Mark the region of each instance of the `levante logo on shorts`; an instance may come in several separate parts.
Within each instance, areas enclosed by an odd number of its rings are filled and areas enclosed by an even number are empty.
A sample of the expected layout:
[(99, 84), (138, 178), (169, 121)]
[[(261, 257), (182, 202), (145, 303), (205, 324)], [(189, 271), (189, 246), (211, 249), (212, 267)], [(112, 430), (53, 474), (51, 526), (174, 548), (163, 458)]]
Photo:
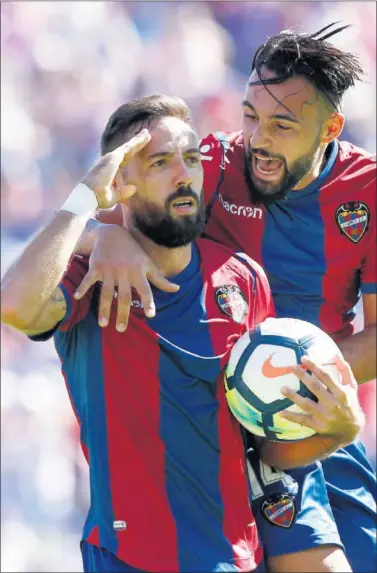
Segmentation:
[(294, 496), (289, 494), (274, 494), (269, 497), (262, 503), (261, 510), (262, 514), (271, 524), (285, 528), (290, 528), (294, 521), (296, 514), (296, 506)]
[(341, 232), (350, 240), (354, 243), (358, 243), (362, 238), (367, 230), (370, 217), (370, 212), (368, 206), (364, 203), (357, 201), (350, 201), (338, 207), (335, 218)]

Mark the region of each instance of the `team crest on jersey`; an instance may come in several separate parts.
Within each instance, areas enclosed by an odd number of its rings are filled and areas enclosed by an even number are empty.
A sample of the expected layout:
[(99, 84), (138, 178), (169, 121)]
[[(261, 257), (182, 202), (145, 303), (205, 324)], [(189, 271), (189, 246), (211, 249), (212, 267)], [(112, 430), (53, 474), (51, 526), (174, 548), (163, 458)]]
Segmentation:
[(364, 203), (356, 201), (350, 201), (339, 206), (336, 212), (336, 221), (341, 232), (354, 243), (358, 243), (364, 235), (368, 227), (370, 216), (370, 212), (368, 206)]
[(274, 525), (285, 528), (290, 528), (295, 519), (297, 510), (294, 496), (289, 494), (274, 494), (269, 497), (262, 503), (261, 510), (262, 514), (268, 521)]
[(245, 296), (237, 285), (223, 285), (216, 290), (215, 297), (217, 303), (221, 311), (232, 318), (236, 322), (240, 324), (244, 318), (248, 310), (248, 304)]

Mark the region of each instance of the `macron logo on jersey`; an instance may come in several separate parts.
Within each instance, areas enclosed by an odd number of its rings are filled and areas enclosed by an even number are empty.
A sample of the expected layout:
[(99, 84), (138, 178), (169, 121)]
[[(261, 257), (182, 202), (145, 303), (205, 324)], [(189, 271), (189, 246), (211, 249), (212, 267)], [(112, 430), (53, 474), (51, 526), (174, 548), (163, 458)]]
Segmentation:
[(220, 193), (219, 196), (219, 201), (224, 210), (229, 212), (234, 215), (241, 216), (248, 218), (254, 218), (262, 219), (263, 211), (259, 208), (255, 207), (241, 206), (231, 203), (229, 203), (223, 199)]

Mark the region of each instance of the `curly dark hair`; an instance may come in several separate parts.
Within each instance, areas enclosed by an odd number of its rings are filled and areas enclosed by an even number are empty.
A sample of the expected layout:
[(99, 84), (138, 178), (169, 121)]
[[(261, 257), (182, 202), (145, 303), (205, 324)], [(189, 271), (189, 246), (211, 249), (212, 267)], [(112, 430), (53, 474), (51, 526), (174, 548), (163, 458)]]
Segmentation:
[[(364, 72), (356, 55), (340, 50), (326, 40), (350, 26), (344, 25), (330, 31), (328, 31), (340, 22), (334, 22), (312, 34), (308, 34), (290, 30), (285, 30), (274, 36), (270, 37), (266, 43), (259, 46), (255, 54), (251, 72), (256, 71), (260, 81), (249, 82), (249, 85), (261, 85), (274, 84), (280, 83), (296, 75), (305, 76), (310, 83), (324, 96), (329, 104), (336, 110), (340, 109), (342, 96), (350, 87), (354, 86), (356, 81), (361, 79)], [(275, 73), (275, 77), (267, 79), (262, 76), (261, 70), (262, 66)]]

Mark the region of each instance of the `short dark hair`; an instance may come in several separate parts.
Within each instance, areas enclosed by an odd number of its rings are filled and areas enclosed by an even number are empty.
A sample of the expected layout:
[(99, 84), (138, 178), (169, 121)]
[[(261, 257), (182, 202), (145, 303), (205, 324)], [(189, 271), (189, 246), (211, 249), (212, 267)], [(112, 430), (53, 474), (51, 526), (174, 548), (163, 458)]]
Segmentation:
[(187, 123), (191, 123), (191, 112), (188, 106), (181, 98), (177, 97), (155, 94), (130, 101), (120, 106), (110, 117), (101, 138), (101, 154), (103, 155), (114, 149), (123, 143), (127, 136), (127, 132), (136, 124), (140, 124), (140, 130), (149, 126), (152, 121), (158, 119), (165, 117), (175, 117)]
[[(333, 108), (339, 110), (342, 97), (349, 88), (355, 85), (356, 81), (361, 79), (363, 72), (357, 56), (339, 49), (325, 40), (350, 26), (345, 25), (324, 34), (324, 32), (339, 23), (335, 22), (312, 34), (300, 33), (296, 31), (288, 30), (283, 31), (276, 35), (269, 38), (265, 44), (260, 45), (255, 54), (252, 66), (252, 72), (256, 69), (260, 82), (251, 82), (250, 85), (263, 84), (274, 84), (282, 82), (296, 75), (305, 76), (310, 83), (326, 98)], [(262, 77), (261, 70), (263, 66), (276, 74), (275, 78), (268, 79)]]

